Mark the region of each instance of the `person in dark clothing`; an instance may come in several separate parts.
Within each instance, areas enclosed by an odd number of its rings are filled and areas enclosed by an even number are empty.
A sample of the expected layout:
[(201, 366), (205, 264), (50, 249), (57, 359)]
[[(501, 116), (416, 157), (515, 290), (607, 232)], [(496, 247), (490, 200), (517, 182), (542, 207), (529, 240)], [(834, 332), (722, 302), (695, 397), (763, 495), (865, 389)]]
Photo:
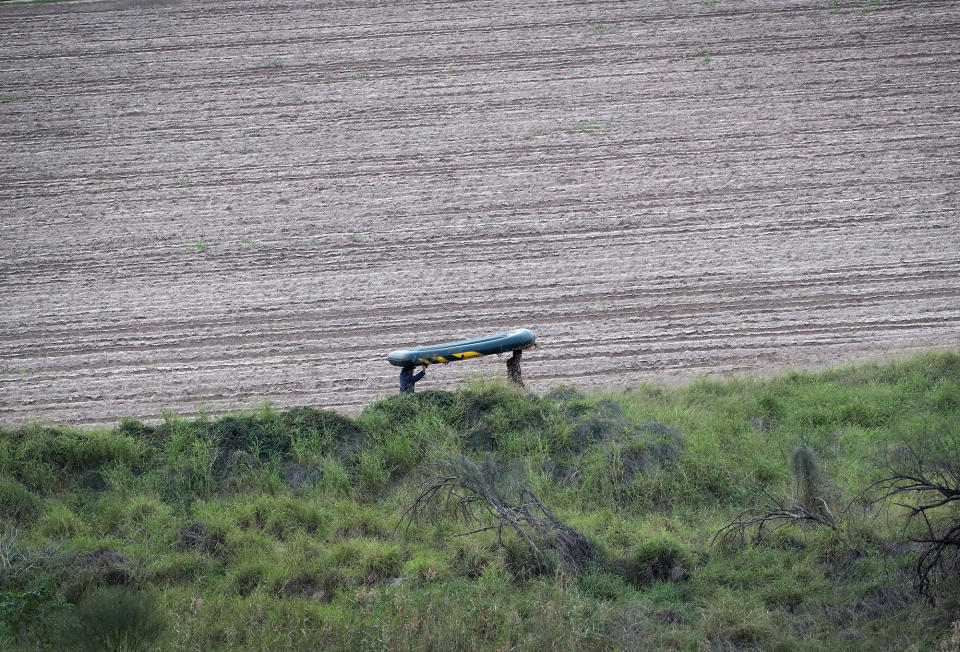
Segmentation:
[(514, 384), (521, 388), (525, 387), (522, 378), (520, 362), (522, 355), (522, 350), (514, 350), (512, 357), (508, 358), (506, 363), (508, 380)]
[(414, 365), (408, 365), (403, 367), (400, 373), (400, 393), (413, 393), (415, 390), (415, 383), (425, 376), (426, 365), (423, 366), (423, 370), (416, 374), (413, 373), (415, 368)]

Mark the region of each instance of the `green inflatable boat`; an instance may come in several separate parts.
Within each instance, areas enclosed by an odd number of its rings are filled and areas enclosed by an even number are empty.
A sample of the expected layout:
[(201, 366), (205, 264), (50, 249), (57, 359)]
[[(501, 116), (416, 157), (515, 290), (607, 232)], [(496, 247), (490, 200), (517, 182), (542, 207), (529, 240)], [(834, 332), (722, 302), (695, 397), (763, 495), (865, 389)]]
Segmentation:
[(535, 344), (535, 334), (527, 329), (515, 329), (483, 337), (441, 344), (397, 350), (388, 354), (387, 359), (392, 365), (399, 366), (446, 363), (471, 358), (529, 348)]

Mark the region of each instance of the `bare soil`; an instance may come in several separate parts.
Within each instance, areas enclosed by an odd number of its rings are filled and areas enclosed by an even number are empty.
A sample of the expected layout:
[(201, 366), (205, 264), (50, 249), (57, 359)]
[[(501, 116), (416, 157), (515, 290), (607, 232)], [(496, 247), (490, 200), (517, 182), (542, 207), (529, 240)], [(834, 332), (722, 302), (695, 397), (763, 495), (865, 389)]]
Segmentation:
[[(399, 372), (384, 359), (391, 349), (469, 337), (514, 327), (533, 328), (541, 346), (524, 357), (524, 377), (536, 392), (560, 383), (593, 386), (809, 366), (935, 346), (958, 347), (960, 329), (960, 0), (740, 0), (613, 2), (266, 2), (255, 0), (2, 4), (0, 18), (0, 422), (109, 423), (124, 415), (158, 419), (161, 410), (217, 413), (262, 402), (352, 410), (396, 390)], [(484, 358), (431, 369), (419, 387), (453, 388), (467, 375), (504, 375), (504, 358)]]

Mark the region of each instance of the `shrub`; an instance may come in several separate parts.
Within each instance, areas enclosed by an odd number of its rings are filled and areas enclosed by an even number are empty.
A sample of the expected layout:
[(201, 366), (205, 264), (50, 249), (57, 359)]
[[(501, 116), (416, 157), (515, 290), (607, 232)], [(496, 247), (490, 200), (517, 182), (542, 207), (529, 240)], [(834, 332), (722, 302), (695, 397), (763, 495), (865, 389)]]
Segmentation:
[(705, 610), (700, 625), (707, 643), (711, 649), (741, 649), (746, 648), (769, 649), (776, 638), (777, 629), (769, 613), (765, 610), (730, 599), (724, 599), (718, 601)]
[(229, 451), (240, 450), (248, 452), (257, 457), (269, 457), (276, 453), (282, 454), (288, 452), (291, 442), (289, 437), (285, 436), (282, 422), (277, 418), (266, 418), (256, 415), (225, 416), (212, 424), (209, 430), (213, 440), (221, 447)]
[(404, 574), (411, 579), (418, 585), (422, 585), (443, 578), (445, 574), (446, 565), (446, 561), (439, 553), (432, 551), (421, 551), (415, 555), (406, 564), (404, 568)]
[(682, 581), (689, 578), (689, 571), (692, 566), (692, 555), (680, 542), (670, 537), (661, 535), (639, 545), (630, 554), (626, 563), (626, 580), (640, 589), (656, 581)]
[(379, 451), (373, 449), (369, 449), (362, 452), (359, 456), (355, 472), (362, 489), (373, 491), (381, 489), (385, 486), (389, 479), (390, 474)]
[(362, 411), (358, 422), (366, 431), (376, 433), (385, 433), (399, 430), (419, 419), (428, 411), (453, 418), (456, 410), (458, 394), (440, 390), (427, 390), (419, 392), (399, 394), (374, 402)]
[[(593, 448), (585, 455), (584, 464), (583, 482), (595, 495), (625, 503), (634, 503), (641, 495), (636, 485), (641, 476), (651, 476), (664, 466), (679, 459), (682, 449), (682, 440), (677, 429), (655, 422), (648, 422), (640, 426), (620, 426), (623, 433), (619, 438)], [(642, 497), (647, 501), (651, 497), (649, 493)]]
[(44, 537), (61, 538), (73, 536), (85, 529), (85, 524), (81, 518), (68, 508), (62, 505), (56, 505), (40, 518), (36, 528), (37, 533)]
[(336, 493), (345, 493), (349, 490), (350, 484), (350, 479), (347, 472), (339, 461), (332, 457), (325, 457), (322, 463), (322, 472), (320, 480), (320, 484), (324, 490)]
[(630, 589), (621, 577), (612, 573), (600, 571), (592, 571), (583, 574), (579, 577), (578, 582), (581, 591), (585, 594), (598, 600), (611, 601), (618, 599)]
[(23, 646), (42, 648), (45, 641), (49, 642), (51, 638), (55, 638), (62, 623), (61, 619), (68, 606), (54, 594), (53, 588), (48, 584), (30, 590), (20, 591), (11, 589), (0, 591), (0, 643), (4, 642), (4, 634), (11, 643), (16, 639)]
[(30, 427), (20, 433), (21, 443), (17, 454), (22, 460), (49, 464), (59, 471), (80, 472), (94, 470), (106, 464), (117, 462), (135, 468), (140, 468), (146, 461), (146, 446), (141, 442), (134, 438), (99, 430), (85, 431), (36, 427)]
[(0, 512), (17, 521), (24, 522), (32, 521), (39, 512), (40, 501), (25, 487), (15, 480), (0, 476)]
[(134, 591), (121, 587), (109, 587), (91, 590), (76, 607), (74, 611), (76, 622), (70, 637), (70, 642), (75, 649), (98, 651), (108, 650), (129, 651), (146, 649), (154, 643), (164, 630), (166, 625), (163, 613), (148, 594)]
[(240, 510), (238, 523), (263, 531), (282, 540), (295, 530), (301, 529), (314, 534), (325, 522), (327, 517), (314, 506), (300, 499), (282, 497), (260, 496), (245, 508)]
[(250, 595), (264, 579), (266, 572), (266, 567), (264, 563), (260, 561), (248, 561), (239, 564), (231, 570), (227, 577), (227, 583), (230, 589), (237, 594), (244, 597)]

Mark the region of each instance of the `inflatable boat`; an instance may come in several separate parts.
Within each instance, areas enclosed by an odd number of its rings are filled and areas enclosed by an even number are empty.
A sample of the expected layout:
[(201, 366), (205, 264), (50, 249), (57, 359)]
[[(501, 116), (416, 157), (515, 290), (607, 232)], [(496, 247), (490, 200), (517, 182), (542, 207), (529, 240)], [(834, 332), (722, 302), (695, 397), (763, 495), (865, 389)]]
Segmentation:
[(535, 344), (535, 334), (527, 329), (515, 329), (483, 337), (447, 343), (397, 350), (388, 354), (387, 358), (390, 363), (396, 366), (416, 365), (445, 363), (528, 348)]

